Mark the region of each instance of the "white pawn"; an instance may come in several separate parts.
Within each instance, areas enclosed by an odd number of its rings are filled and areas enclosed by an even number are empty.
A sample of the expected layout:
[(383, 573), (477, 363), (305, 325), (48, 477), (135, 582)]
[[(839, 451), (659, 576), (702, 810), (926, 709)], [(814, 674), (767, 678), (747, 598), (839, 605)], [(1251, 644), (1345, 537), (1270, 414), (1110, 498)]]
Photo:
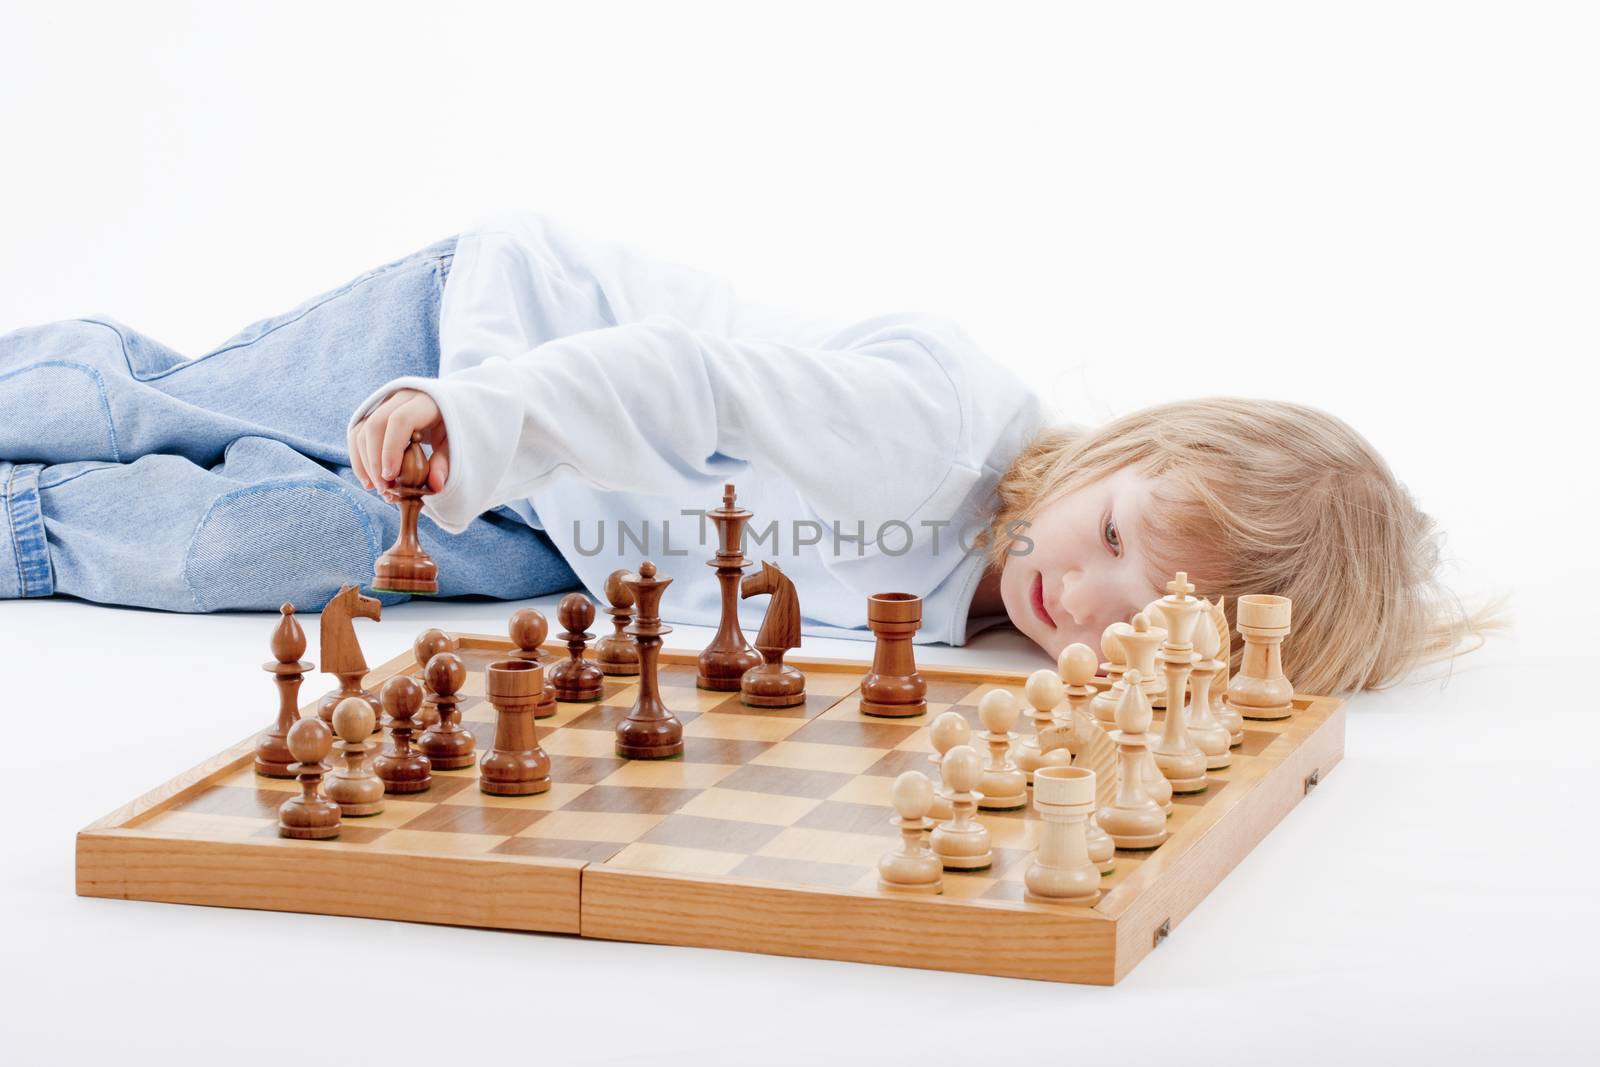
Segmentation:
[(1064, 698), (1064, 688), (1061, 676), (1051, 669), (1041, 669), (1030, 675), (1024, 686), (1024, 698), (1033, 711), (1034, 734), (1022, 739), (1018, 747), (1017, 766), (1024, 774), (1027, 784), (1032, 785), (1034, 772), (1042, 765), (1055, 765), (1064, 766), (1071, 763), (1072, 753), (1064, 748), (1041, 754), (1039, 735), (1055, 723), (1055, 710)]
[(988, 829), (973, 819), (980, 796), (975, 790), (982, 773), (982, 762), (976, 750), (966, 745), (958, 745), (945, 753), (941, 765), (944, 788), (943, 793), (951, 803), (954, 813), (951, 821), (935, 827), (930, 837), (931, 848), (940, 858), (946, 870), (973, 871), (986, 869), (992, 865), (993, 857)]
[(1095, 808), (1095, 773), (1085, 768), (1069, 767), (1041, 768), (1035, 779), (1034, 803), (1042, 822), (1038, 850), (1024, 877), (1026, 888), (1025, 899), (1037, 903), (1057, 903), (1092, 906), (1099, 901), (1101, 874), (1088, 855), (1086, 831), (1087, 820)]
[[(1115, 758), (1105, 767), (1088, 767), (1083, 762), (1100, 749), (1089, 744), (1088, 730), (1100, 735), (1101, 729), (1087, 709), (1095, 694), (1092, 683), (1096, 668), (1095, 656), (1087, 645), (1075, 643), (1067, 646), (1058, 659), (1060, 677), (1065, 683), (1064, 694), (1068, 704), (1067, 715), (1074, 728), (1075, 742), (1072, 750), (1074, 765), (1084, 765), (1096, 773), (1096, 791), (1109, 793), (1116, 780)], [(1086, 824), (1089, 855), (1103, 876), (1115, 870), (1115, 846), (1113, 840), (1099, 825), (1096, 816), (1091, 814)]]
[[(1131, 632), (1132, 627), (1126, 622), (1115, 622), (1106, 627), (1101, 636), (1101, 649), (1106, 659), (1100, 666), (1111, 682), (1110, 686), (1093, 699), (1089, 709), (1098, 721), (1107, 724), (1114, 724), (1116, 706), (1122, 690), (1125, 686), (1124, 676), (1128, 665), (1127, 655), (1119, 636), (1125, 632)], [(1067, 672), (1061, 671), (1064, 678)]]
[(1188, 727), (1189, 737), (1205, 756), (1207, 771), (1227, 768), (1231, 763), (1231, 739), (1229, 730), (1214, 716), (1211, 692), (1214, 680), (1219, 677), (1223, 665), (1217, 655), (1221, 643), (1209, 610), (1202, 614), (1194, 636), (1195, 653), (1201, 658), (1194, 665), (1190, 678), (1191, 695)]
[(989, 811), (1019, 810), (1026, 807), (1028, 802), (1026, 778), (1008, 754), (1017, 734), (1010, 731), (1017, 721), (1020, 709), (1016, 699), (1008, 690), (994, 689), (984, 695), (979, 704), (979, 717), (986, 729), (983, 739), (988, 745), (990, 755), (979, 785), (981, 796), (979, 808)]
[(342, 817), (375, 816), (384, 810), (384, 784), (367, 762), (368, 755), (377, 745), (368, 739), (373, 734), (375, 717), (370, 703), (365, 698), (353, 697), (341, 701), (335, 708), (332, 718), (333, 729), (339, 738), (332, 746), (343, 754), (343, 761), (324, 781), (323, 794), (340, 805)]
[(894, 782), (891, 796), (899, 816), (891, 821), (900, 828), (902, 835), (901, 847), (884, 856), (879, 865), (879, 888), (891, 892), (925, 893), (936, 894), (942, 892), (942, 864), (940, 859), (924, 842), (925, 832), (935, 824), (925, 816), (934, 798), (932, 782), (920, 771), (903, 772)]
[[(935, 718), (930, 728), (930, 740), (936, 752), (929, 756), (929, 762), (935, 766), (937, 772), (943, 757), (949, 750), (959, 745), (967, 745), (971, 738), (971, 726), (959, 712), (945, 711)], [(949, 821), (953, 816), (949, 799), (940, 792), (936, 792), (928, 815), (937, 822)]]
[(1118, 708), (1118, 730), (1112, 735), (1119, 748), (1119, 770), (1117, 790), (1111, 804), (1101, 808), (1097, 814), (1098, 823), (1112, 836), (1118, 848), (1145, 849), (1157, 847), (1166, 840), (1165, 814), (1145, 789), (1148, 782), (1140, 756), (1147, 744), (1146, 733), (1152, 720), (1152, 712), (1147, 699), (1136, 682), (1137, 672), (1130, 669), (1129, 682)]

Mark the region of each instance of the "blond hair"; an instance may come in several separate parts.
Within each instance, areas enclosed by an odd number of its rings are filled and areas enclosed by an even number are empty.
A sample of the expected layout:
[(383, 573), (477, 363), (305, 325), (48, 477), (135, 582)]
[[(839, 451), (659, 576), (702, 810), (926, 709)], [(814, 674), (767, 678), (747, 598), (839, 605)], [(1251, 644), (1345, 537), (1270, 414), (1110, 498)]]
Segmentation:
[[(1345, 423), (1324, 412), (1295, 403), (1241, 398), (1209, 398), (1163, 404), (1128, 414), (1095, 429), (1059, 428), (1040, 433), (1019, 455), (999, 485), (995, 529), (1006, 530), (1055, 500), (1127, 466), (1158, 480), (1153, 504), (1140, 532), (1154, 588), (1162, 588), (1177, 570), (1186, 570), (1201, 596), (1225, 596), (1230, 630), (1239, 594), (1274, 593), (1293, 600), (1293, 633), (1283, 648), (1284, 671), (1299, 692), (1329, 694), (1386, 687), (1419, 665), (1459, 654), (1465, 641), (1508, 625), (1498, 612), (1505, 598), (1469, 611), (1438, 579), (1442, 537), (1371, 445)], [(989, 549), (1002, 561), (1010, 541), (998, 537)], [(1232, 664), (1236, 670), (1242, 645), (1235, 634)]]

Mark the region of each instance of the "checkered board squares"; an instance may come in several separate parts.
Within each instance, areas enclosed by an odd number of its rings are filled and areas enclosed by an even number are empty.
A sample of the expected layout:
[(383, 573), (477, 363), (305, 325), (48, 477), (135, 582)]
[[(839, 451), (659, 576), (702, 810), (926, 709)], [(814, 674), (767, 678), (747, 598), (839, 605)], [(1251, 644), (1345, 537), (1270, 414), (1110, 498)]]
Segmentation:
[[(773, 710), (746, 707), (736, 694), (697, 690), (693, 660), (663, 664), (659, 677), (663, 698), (684, 723), (685, 752), (681, 760), (628, 762), (614, 755), (614, 729), (638, 696), (638, 678), (606, 678), (597, 702), (558, 704), (555, 716), (539, 722), (541, 743), (552, 760), (552, 788), (532, 797), (492, 797), (479, 792), (476, 768), (435, 772), (430, 791), (387, 799), (383, 814), (349, 819), (331, 847), (443, 855), (575, 860), (607, 868), (878, 894), (876, 864), (898, 841), (889, 789), (895, 776), (912, 768), (936, 777), (927, 725), (940, 711), (955, 710), (981, 732), (976, 710), (984, 693), (998, 687), (1020, 696), (1020, 685), (937, 679), (929, 682), (929, 714), (907, 721), (871, 718), (858, 709), (859, 666), (808, 669), (808, 700), (800, 707)], [(296, 782), (261, 778), (244, 762), (140, 824), (146, 830), (200, 838), (275, 843), (277, 805), (299, 788)], [(995, 860), (987, 871), (945, 874), (945, 894), (953, 898), (1022, 901), (1023, 873), (1038, 841), (1039, 823), (1033, 810), (979, 814), (990, 831)], [(1251, 723), (1231, 768), (1213, 773), (1206, 793), (1177, 798), (1169, 826), (1174, 832), (1229, 789), (1244, 767), (1269, 748), (1283, 724)], [(494, 709), (483, 695), (486, 665), (508, 654), (499, 648), (467, 648), (460, 652), (470, 671), (460, 704), (463, 723), (485, 751), (494, 739)], [(1119, 852), (1116, 871), (1102, 883), (1108, 890), (1127, 878), (1151, 853)], [(369, 686), (416, 665), (402, 660), (369, 676)]]

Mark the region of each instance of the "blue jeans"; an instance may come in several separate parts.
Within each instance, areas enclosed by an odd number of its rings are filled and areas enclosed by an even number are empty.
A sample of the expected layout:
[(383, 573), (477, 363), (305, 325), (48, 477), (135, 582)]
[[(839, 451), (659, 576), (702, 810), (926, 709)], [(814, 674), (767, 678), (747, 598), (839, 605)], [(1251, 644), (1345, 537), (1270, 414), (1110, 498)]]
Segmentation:
[[(255, 324), (206, 355), (191, 360), (108, 319), (76, 320), (23, 329), (0, 338), (0, 598), (69, 595), (94, 601), (188, 612), (274, 608), (286, 601), (315, 612), (345, 583), (371, 584), (374, 561), (397, 536), (398, 509), (361, 487), (349, 469), (345, 433), (348, 416), (373, 389), (396, 376), (438, 374), (438, 306), (454, 248), (453, 238), (368, 273), (277, 318)], [(448, 536), (424, 517), (420, 540), (439, 564), (440, 594), (522, 599), (577, 586), (579, 581), (546, 536), (503, 509), (480, 517), (463, 535)], [(388, 604), (407, 598), (385, 593)]]

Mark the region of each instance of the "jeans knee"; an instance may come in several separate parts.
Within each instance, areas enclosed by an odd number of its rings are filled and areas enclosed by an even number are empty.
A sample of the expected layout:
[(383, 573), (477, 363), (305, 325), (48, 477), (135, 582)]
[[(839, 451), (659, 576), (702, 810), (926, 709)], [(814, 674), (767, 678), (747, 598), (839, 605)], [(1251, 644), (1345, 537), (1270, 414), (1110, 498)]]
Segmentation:
[(184, 562), (184, 577), (199, 610), (208, 612), (232, 609), (270, 610), (288, 601), (301, 611), (319, 611), (343, 584), (368, 582), (380, 548), (381, 531), (348, 490), (336, 482), (295, 479), (254, 485), (225, 493), (214, 501), (194, 531)]

